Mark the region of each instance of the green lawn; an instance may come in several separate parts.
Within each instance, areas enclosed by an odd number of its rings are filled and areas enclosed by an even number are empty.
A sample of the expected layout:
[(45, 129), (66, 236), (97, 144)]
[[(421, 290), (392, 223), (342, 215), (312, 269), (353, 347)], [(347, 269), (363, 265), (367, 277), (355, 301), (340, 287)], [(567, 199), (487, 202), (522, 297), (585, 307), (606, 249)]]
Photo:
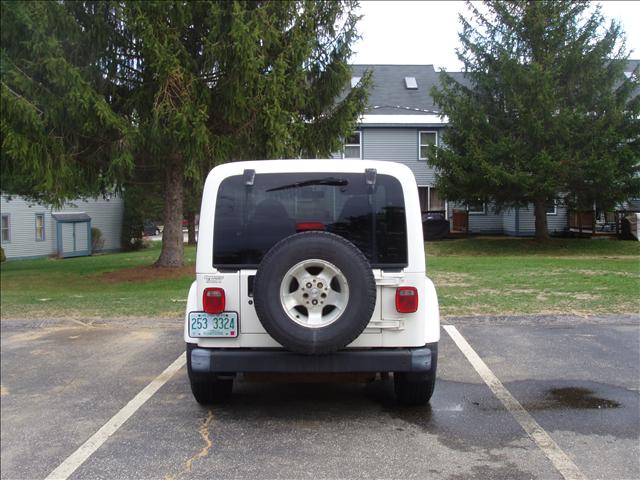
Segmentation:
[(640, 313), (640, 242), (627, 242), (605, 239), (599, 240), (554, 239), (542, 245), (530, 239), (498, 238), (477, 238), (432, 242), (426, 244), (428, 274), (437, 286), (442, 315), (515, 314), (575, 314)]
[[(640, 242), (626, 242), (611, 240), (554, 240), (542, 245), (526, 239), (498, 238), (473, 238), (426, 243), (428, 273), (436, 285), (443, 315), (452, 315), (554, 313), (559, 314), (640, 313)], [(67, 317), (81, 319), (127, 317), (179, 318), (183, 312), (187, 290), (193, 279), (195, 248), (186, 247), (187, 267), (171, 278), (166, 278), (166, 270), (148, 268), (159, 255), (159, 244), (138, 252), (59, 260), (47, 259), (7, 262), (1, 265), (1, 305), (3, 318), (37, 319)]]
[[(135, 274), (143, 271), (141, 267), (148, 267), (159, 257), (160, 243), (153, 243), (150, 248), (135, 252), (62, 259), (42, 259), (6, 262), (1, 267), (1, 295), (2, 318), (46, 318), (71, 317), (76, 319), (103, 317), (160, 317), (164, 318), (180, 316), (185, 306), (185, 300), (190, 284), (194, 279), (195, 247), (185, 247), (185, 260), (188, 267), (176, 278), (153, 279), (153, 268), (144, 276), (149, 278), (145, 280), (114, 281), (110, 274), (114, 272)], [(158, 272), (156, 276), (161, 276), (163, 272)]]

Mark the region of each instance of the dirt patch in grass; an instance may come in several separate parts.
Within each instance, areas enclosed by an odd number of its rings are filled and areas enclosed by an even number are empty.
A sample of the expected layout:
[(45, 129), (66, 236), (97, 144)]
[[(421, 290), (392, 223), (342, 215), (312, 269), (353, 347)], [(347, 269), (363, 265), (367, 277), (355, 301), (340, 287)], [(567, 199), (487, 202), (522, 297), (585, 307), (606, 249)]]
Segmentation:
[(101, 280), (107, 283), (134, 282), (144, 282), (157, 280), (174, 279), (189, 276), (195, 277), (195, 265), (188, 265), (176, 268), (171, 268), (151, 266), (142, 266), (125, 269), (109, 272), (105, 272), (98, 275)]
[(464, 273), (450, 272), (436, 272), (432, 273), (428, 273), (428, 275), (432, 280), (437, 288), (444, 287), (469, 287), (472, 280), (472, 276), (468, 274)]

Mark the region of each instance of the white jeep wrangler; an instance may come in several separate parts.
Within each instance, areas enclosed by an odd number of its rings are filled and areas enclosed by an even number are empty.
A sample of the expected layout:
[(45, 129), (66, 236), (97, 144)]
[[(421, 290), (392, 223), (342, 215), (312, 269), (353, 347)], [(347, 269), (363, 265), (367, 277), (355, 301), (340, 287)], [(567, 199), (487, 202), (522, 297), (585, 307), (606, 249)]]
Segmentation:
[(425, 275), (425, 259), (420, 207), (415, 178), (407, 167), (393, 162), (332, 160), (281, 160), (227, 163), (213, 169), (206, 180), (201, 207), (195, 281), (189, 291), (184, 328), (189, 379), (195, 399), (204, 405), (229, 397), (235, 376), (240, 373), (329, 372), (371, 373), (393, 372), (396, 397), (401, 404), (422, 404), (428, 402), (434, 389), (439, 335), (439, 307), (434, 285)]

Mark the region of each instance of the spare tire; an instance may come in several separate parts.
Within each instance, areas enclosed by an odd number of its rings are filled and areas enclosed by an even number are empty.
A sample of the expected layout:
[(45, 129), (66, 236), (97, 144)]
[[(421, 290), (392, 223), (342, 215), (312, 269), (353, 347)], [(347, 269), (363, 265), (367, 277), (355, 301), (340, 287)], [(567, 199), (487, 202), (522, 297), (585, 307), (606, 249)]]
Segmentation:
[(353, 341), (360, 335), (370, 320), (376, 303), (376, 287), (370, 264), (361, 251), (350, 242), (342, 237), (327, 232), (313, 231), (296, 234), (283, 239), (271, 248), (260, 263), (254, 282), (254, 298), (257, 315), (265, 330), (284, 347), (294, 352), (306, 354), (324, 354), (337, 351)]

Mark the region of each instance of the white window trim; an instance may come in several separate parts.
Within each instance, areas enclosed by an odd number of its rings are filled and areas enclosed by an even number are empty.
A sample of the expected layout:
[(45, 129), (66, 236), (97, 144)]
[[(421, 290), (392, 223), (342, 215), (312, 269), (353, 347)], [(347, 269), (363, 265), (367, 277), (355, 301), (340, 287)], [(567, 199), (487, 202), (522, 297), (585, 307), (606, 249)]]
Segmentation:
[(558, 214), (558, 205), (556, 200), (554, 200), (553, 203), (554, 208), (553, 212), (546, 212), (546, 215), (551, 216), (557, 216)]
[[(35, 241), (38, 242), (42, 242), (46, 241), (46, 217), (45, 213), (35, 213)], [(38, 240), (38, 233), (37, 220), (40, 215), (42, 218), (42, 238)]]
[(486, 215), (486, 203), (484, 202), (482, 202), (482, 210), (472, 210), (471, 211), (470, 206), (467, 205), (467, 211), (469, 215)]
[[(431, 133), (435, 135), (435, 146), (438, 147), (439, 145), (439, 138), (438, 131), (436, 130), (420, 130), (418, 133), (418, 160), (425, 161), (427, 160), (427, 158), (421, 156), (421, 148), (423, 145), (421, 142), (421, 134), (424, 133)], [(426, 143), (424, 146), (428, 146)]]
[[(362, 132), (359, 130), (356, 131), (352, 134), (357, 134), (359, 138), (359, 143), (357, 144), (346, 144), (345, 142), (342, 152), (342, 158), (345, 159), (362, 159)], [(345, 155), (345, 151), (347, 147), (354, 147), (357, 146), (359, 150), (359, 156), (357, 157), (346, 157)]]
[[(9, 214), (2, 214), (3, 219), (5, 216), (7, 219), (7, 240), (2, 239), (1, 233), (1, 229), (0, 232), (0, 240), (2, 244), (12, 243), (11, 242), (11, 215)], [(0, 229), (1, 227), (1, 222), (0, 224)]]

